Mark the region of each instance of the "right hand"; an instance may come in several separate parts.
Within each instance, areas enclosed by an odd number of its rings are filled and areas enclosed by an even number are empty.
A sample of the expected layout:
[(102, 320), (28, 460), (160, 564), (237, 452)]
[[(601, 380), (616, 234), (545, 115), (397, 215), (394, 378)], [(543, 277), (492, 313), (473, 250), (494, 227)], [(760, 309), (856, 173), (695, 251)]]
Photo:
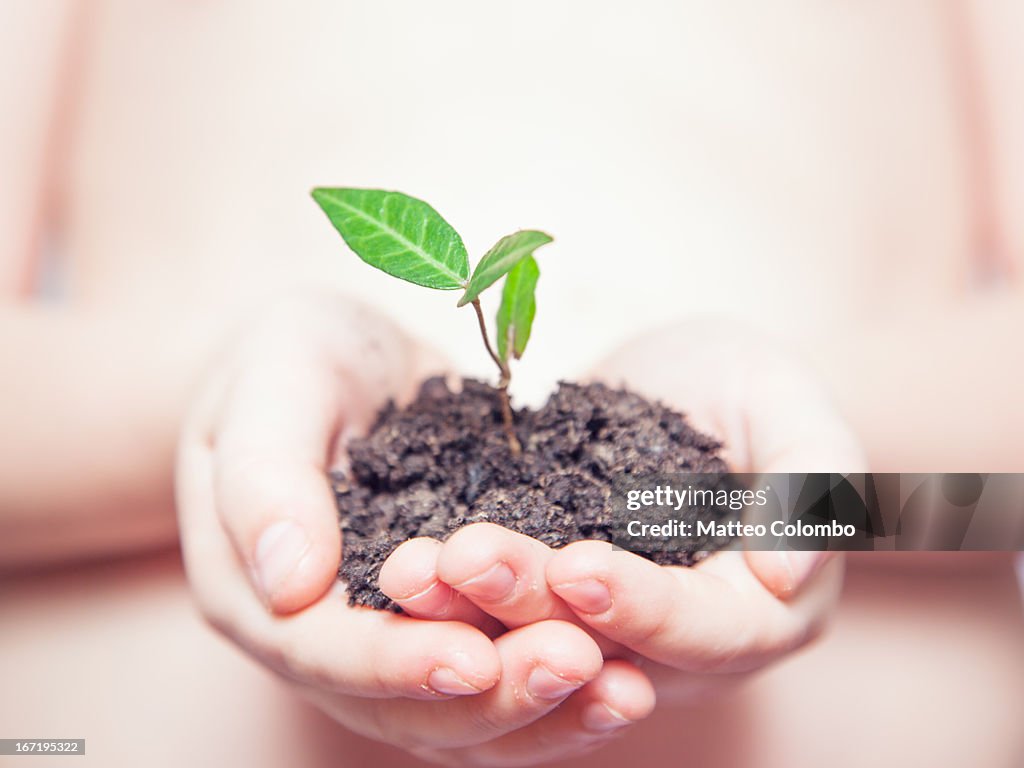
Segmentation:
[[(622, 660), (603, 665), (600, 649), (584, 630), (563, 621), (539, 621), (491, 639), (468, 614), (463, 620), (431, 621), (349, 606), (336, 574), (342, 550), (336, 508), (325, 474), (341, 457), (341, 435), (364, 430), (386, 399), (409, 397), (421, 373), (423, 356), (393, 325), (375, 313), (327, 298), (284, 304), (272, 311), (211, 380), (188, 421), (180, 444), (177, 483), (181, 538), (189, 580), (203, 615), (220, 631), (351, 730), (432, 759), (473, 764), (517, 764), (575, 754), (601, 743), (616, 727), (644, 717), (654, 707), (652, 686), (640, 671)], [(609, 708), (623, 716), (614, 722), (601, 715)]]
[[(601, 541), (576, 541), (556, 551), (543, 542), (486, 522), (463, 527), (442, 543), (422, 537), (402, 544), (386, 561), (380, 575), (381, 589), (413, 616), (448, 619), (462, 600), (508, 627), (528, 626), (545, 619), (571, 620), (591, 633), (607, 658), (643, 659), (643, 668), (657, 686), (659, 697), (690, 701), (730, 687), (807, 645), (822, 631), (837, 604), (842, 582), (843, 560), (817, 551), (718, 551), (692, 568), (662, 566)], [(662, 331), (634, 338), (603, 362), (601, 377), (687, 411), (692, 424), (724, 441), (728, 464), (737, 472), (866, 471), (866, 465), (857, 442), (818, 386), (789, 357), (743, 327), (694, 318)]]

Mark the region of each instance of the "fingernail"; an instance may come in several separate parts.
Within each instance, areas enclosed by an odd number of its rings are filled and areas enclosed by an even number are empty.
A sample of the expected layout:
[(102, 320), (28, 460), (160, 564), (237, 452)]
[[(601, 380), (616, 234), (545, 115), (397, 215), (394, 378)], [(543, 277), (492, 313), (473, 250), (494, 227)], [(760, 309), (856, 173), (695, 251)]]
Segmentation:
[(404, 604), (415, 603), (420, 603), (435, 595), (438, 589), (442, 586), (441, 582), (434, 580), (423, 590), (407, 596), (390, 596), (396, 601)]
[(629, 720), (602, 702), (594, 702), (587, 706), (581, 715), (582, 723), (587, 730), (597, 733), (607, 733), (632, 724)]
[(259, 538), (255, 552), (255, 574), (258, 585), (265, 597), (269, 599), (281, 586), (287, 578), (295, 569), (310, 548), (310, 540), (301, 526), (291, 520), (285, 520), (273, 524), (266, 529)]
[(598, 614), (606, 611), (611, 608), (612, 602), (610, 592), (606, 585), (594, 579), (590, 579), (579, 582), (552, 587), (554, 591), (574, 608), (585, 613)]
[(569, 681), (556, 675), (542, 665), (538, 665), (530, 673), (526, 683), (527, 692), (533, 697), (542, 699), (551, 700), (564, 698), (579, 688), (581, 684)]
[(788, 592), (796, 591), (803, 583), (824, 561), (829, 553), (825, 552), (803, 551), (789, 551), (781, 553), (784, 565), (789, 573), (790, 585)]
[(506, 563), (499, 562), (479, 576), (470, 579), (458, 585), (453, 585), (455, 589), (473, 597), (492, 602), (503, 601), (511, 597), (515, 591), (517, 581), (514, 573)]
[(430, 689), (437, 693), (449, 695), (468, 695), (480, 693), (479, 689), (467, 682), (451, 669), (446, 667), (441, 667), (432, 671), (428, 677), (427, 684)]

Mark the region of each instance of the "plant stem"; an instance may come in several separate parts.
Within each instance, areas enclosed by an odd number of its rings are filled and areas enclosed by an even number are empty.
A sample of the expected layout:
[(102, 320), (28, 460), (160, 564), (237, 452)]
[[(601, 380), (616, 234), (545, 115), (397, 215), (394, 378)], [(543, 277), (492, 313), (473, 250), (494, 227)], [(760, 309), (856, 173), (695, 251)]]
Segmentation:
[(486, 325), (479, 298), (471, 302), (476, 313), (481, 334), (488, 353), (499, 370), (500, 375), (498, 389), (501, 406), (504, 429), (511, 453), (515, 456), (521, 455), (521, 445), (515, 433), (511, 406), (508, 391), (511, 375), (509, 365), (499, 357), (493, 348), (488, 335)]

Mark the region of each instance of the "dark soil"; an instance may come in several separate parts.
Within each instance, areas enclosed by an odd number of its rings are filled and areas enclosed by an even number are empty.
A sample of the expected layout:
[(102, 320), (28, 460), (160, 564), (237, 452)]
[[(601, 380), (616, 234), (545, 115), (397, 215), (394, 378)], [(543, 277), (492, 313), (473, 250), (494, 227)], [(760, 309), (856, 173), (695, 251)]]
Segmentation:
[[(514, 423), (524, 451), (518, 459), (511, 456), (503, 431), (497, 390), (478, 381), (466, 380), (460, 393), (453, 393), (441, 378), (426, 381), (415, 401), (405, 408), (385, 407), (368, 435), (349, 444), (351, 476), (333, 478), (343, 535), (344, 557), (338, 576), (348, 583), (350, 603), (381, 608), (395, 608), (376, 586), (382, 562), (401, 542), (420, 535), (444, 539), (463, 524), (491, 521), (558, 547), (579, 539), (612, 540), (614, 521), (610, 503), (617, 478), (681, 473), (726, 473), (728, 468), (718, 454), (720, 443), (692, 429), (681, 414), (631, 393), (598, 384), (582, 385), (562, 383), (541, 410), (518, 410)], [(681, 549), (650, 553), (648, 557), (663, 564), (690, 565), (727, 542), (694, 539)], [(673, 516), (693, 520), (701, 511), (685, 508)]]

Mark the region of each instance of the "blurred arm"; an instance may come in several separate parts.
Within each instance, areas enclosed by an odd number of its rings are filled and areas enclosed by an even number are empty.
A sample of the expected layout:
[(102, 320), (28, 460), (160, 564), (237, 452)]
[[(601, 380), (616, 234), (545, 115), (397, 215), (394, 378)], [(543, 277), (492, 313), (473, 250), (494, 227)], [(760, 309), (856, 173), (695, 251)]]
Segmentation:
[(55, 138), (55, 119), (59, 110), (65, 52), (72, 23), (72, 3), (67, 0), (8, 0), (0, 5), (0, 116), (0, 165), (3, 180), (0, 184), (0, 299), (27, 294), (31, 278), (32, 257), (43, 222), (48, 163), (52, 155), (50, 150)]
[(69, 0), (7, 0), (0, 4), (0, 207), (0, 568), (57, 561), (173, 541), (174, 525), (171, 473), (174, 440), (189, 385), (209, 345), (203, 334), (183, 332), (181, 317), (171, 322), (135, 315), (128, 324), (111, 308), (88, 310), (75, 305), (35, 302), (30, 295), (40, 234), (54, 224), (48, 185), (60, 147), (66, 68), (78, 6)]
[(920, 306), (874, 327), (868, 322), (839, 338), (806, 342), (804, 356), (826, 381), (840, 408), (864, 444), (873, 471), (932, 472), (937, 471), (1024, 472), (1024, 410), (1021, 406), (1021, 381), (1024, 376), (1024, 356), (1020, 352), (1024, 318), (1024, 293), (1007, 288), (969, 296), (955, 303)]
[(129, 323), (112, 311), (24, 305), (0, 308), (0, 360), (4, 360), (0, 396), (0, 568), (46, 563), (169, 544), (176, 536), (172, 479), (174, 444), (194, 379), (209, 352), (197, 320), (194, 333), (181, 327), (186, 319), (135, 315)]

